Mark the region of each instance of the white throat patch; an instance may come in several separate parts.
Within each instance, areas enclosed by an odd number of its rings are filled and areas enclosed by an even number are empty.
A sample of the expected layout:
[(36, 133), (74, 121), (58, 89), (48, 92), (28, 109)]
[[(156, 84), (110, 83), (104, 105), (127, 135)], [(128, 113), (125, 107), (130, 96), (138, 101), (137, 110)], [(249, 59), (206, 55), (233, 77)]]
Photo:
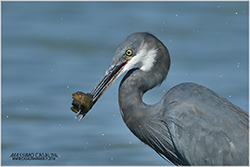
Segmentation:
[(144, 44), (138, 53), (125, 65), (123, 70), (124, 72), (132, 68), (136, 65), (139, 65), (141, 70), (145, 71), (149, 71), (152, 67), (154, 65), (155, 59), (157, 52), (157, 48), (149, 50), (148, 52), (147, 48), (147, 44)]

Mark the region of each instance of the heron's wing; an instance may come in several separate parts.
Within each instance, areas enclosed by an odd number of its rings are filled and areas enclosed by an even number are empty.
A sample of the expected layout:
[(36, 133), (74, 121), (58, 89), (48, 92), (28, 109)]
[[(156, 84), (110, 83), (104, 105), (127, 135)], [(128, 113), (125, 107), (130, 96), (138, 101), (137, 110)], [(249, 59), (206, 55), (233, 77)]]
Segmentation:
[[(182, 156), (192, 165), (248, 165), (248, 138), (249, 134), (248, 127), (248, 113), (247, 113), (227, 100), (219, 96), (207, 88), (194, 84), (189, 85), (181, 85), (172, 91), (169, 92), (168, 97), (172, 97), (165, 100), (168, 104), (163, 115), (163, 119), (167, 124), (175, 147)], [(188, 89), (182, 89), (184, 87)]]

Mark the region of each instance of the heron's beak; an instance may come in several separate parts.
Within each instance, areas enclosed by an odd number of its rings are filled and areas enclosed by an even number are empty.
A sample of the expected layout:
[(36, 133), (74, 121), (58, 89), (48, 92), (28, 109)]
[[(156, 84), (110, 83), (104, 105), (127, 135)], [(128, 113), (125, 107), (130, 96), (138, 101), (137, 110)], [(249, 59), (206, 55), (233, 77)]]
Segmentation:
[(115, 60), (111, 65), (104, 75), (98, 83), (94, 88), (91, 93), (88, 93), (86, 94), (82, 92), (77, 92), (72, 94), (73, 98), (71, 110), (77, 114), (77, 118), (80, 114), (81, 116), (79, 120), (79, 121), (83, 118), (97, 101), (101, 96), (116, 79), (125, 72), (124, 68), (127, 63), (131, 58), (130, 58), (123, 56), (119, 59)]
[(93, 106), (102, 95), (112, 84), (118, 77), (124, 73), (123, 69), (124, 67), (130, 59), (126, 60), (119, 61), (118, 63), (112, 63), (108, 69), (100, 80), (94, 88), (91, 93), (93, 96)]

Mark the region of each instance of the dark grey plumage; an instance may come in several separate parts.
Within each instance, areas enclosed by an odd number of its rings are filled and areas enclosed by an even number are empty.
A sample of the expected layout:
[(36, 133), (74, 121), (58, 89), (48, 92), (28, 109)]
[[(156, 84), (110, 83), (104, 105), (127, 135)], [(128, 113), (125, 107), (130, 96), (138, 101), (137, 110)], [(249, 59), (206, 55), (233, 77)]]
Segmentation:
[[(247, 112), (234, 105), (207, 88), (194, 83), (182, 83), (170, 89), (158, 103), (154, 105), (147, 105), (142, 100), (143, 94), (157, 85), (162, 83), (168, 72), (170, 64), (170, 59), (168, 51), (164, 44), (154, 36), (148, 33), (134, 33), (126, 38), (119, 46), (116, 51), (112, 63), (103, 80), (110, 86), (118, 76), (119, 72), (129, 67), (129, 63), (136, 62), (141, 68), (134, 68), (128, 71), (121, 83), (119, 89), (119, 102), (121, 114), (125, 123), (131, 131), (135, 135), (142, 141), (154, 149), (157, 153), (166, 158), (176, 165), (248, 165), (248, 156), (249, 117)], [(127, 57), (124, 53), (129, 49), (133, 50), (133, 55)], [(108, 87), (104, 87), (101, 91), (97, 93), (97, 100)], [(142, 56), (140, 61), (136, 60), (136, 56)], [(148, 60), (153, 60), (151, 65)], [(106, 76), (112, 76), (113, 80)]]

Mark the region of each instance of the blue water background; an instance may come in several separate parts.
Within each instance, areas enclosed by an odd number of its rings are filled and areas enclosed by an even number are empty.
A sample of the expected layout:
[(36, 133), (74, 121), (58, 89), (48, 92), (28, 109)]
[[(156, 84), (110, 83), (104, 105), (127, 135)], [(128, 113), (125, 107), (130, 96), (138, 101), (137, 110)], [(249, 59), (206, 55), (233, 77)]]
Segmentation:
[[(248, 54), (249, 38), (249, 7), (248, 2), (219, 2), (212, 2), (1, 2), (1, 75), (1, 155), (2, 165), (172, 165), (164, 160), (150, 148), (138, 140), (127, 128), (120, 115), (118, 103), (118, 86), (121, 78), (116, 81), (106, 92), (84, 119), (80, 122), (75, 118), (75, 114), (70, 110), (73, 93), (77, 91), (90, 92), (108, 67), (118, 45), (129, 35), (134, 32), (145, 31), (152, 33), (160, 39), (168, 48), (171, 56), (171, 67), (167, 78), (162, 85), (148, 92), (144, 97), (144, 101), (149, 104), (154, 104), (173, 86), (183, 82), (196, 82), (211, 89), (248, 112), (248, 93), (249, 59)], [(60, 156), (54, 161), (15, 161), (10, 158), (11, 153), (23, 153), (55, 153)]]

